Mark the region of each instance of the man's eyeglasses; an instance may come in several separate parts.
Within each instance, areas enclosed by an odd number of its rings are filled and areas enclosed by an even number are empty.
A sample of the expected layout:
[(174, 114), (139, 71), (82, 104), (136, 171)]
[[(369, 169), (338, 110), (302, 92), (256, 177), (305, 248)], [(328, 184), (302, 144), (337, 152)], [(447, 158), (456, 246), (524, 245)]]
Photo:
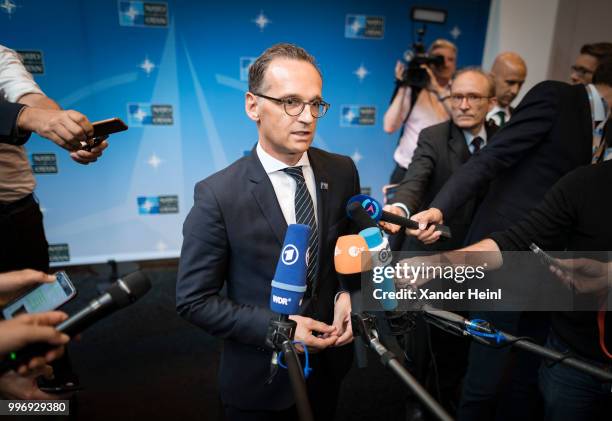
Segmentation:
[(594, 72), (581, 66), (572, 65), (571, 67), (571, 71), (577, 74), (578, 76), (583, 77), (587, 75), (588, 74), (593, 74)]
[(452, 105), (457, 106), (461, 105), (461, 104), (465, 98), (470, 106), (471, 106), (475, 105), (479, 103), (484, 99), (488, 99), (492, 97), (486, 96), (480, 96), (471, 94), (465, 95), (455, 94), (450, 96), (451, 101)]
[(309, 106), (311, 115), (315, 118), (320, 118), (326, 113), (330, 106), (330, 104), (322, 100), (304, 101), (296, 97), (280, 98), (276, 98), (257, 93), (253, 93), (253, 95), (267, 99), (282, 104), (286, 113), (290, 116), (299, 116), (303, 111), (307, 103)]

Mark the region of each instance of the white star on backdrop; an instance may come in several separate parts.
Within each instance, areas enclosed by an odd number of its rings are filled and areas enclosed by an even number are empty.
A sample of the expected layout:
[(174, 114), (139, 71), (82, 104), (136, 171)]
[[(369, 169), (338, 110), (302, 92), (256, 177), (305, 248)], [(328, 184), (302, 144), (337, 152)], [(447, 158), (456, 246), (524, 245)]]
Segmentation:
[(0, 4), (0, 8), (4, 9), (5, 11), (9, 16), (9, 18), (12, 14), (14, 9), (17, 7), (15, 3), (14, 3), (10, 0), (4, 0), (3, 3)]
[(156, 245), (156, 249), (161, 252), (167, 250), (168, 245), (161, 240), (159, 241), (158, 241)]
[(156, 66), (155, 64), (148, 59), (148, 57), (146, 57), (144, 61), (141, 63), (139, 67), (148, 74), (146, 75), (148, 76)]
[(353, 23), (350, 26), (353, 32), (356, 33), (363, 27), (359, 21), (360, 20), (355, 19)]
[(363, 157), (359, 152), (358, 150), (355, 150), (354, 154), (351, 157), (355, 164), (358, 164), (359, 162)]
[(263, 11), (260, 11), (260, 13), (257, 17), (257, 18), (252, 21), (259, 27), (262, 32), (265, 28), (271, 21), (264, 15)]
[(369, 74), (369, 71), (364, 67), (363, 63), (353, 72), (359, 79), (361, 83), (365, 77)]
[(138, 108), (137, 112), (131, 115), (134, 117), (134, 118), (141, 122), (142, 122), (147, 115), (141, 108)]
[(133, 21), (134, 21), (135, 17), (139, 14), (137, 10), (132, 6), (130, 6), (130, 8), (125, 12), (123, 13), (127, 16)]
[(461, 35), (461, 31), (459, 27), (455, 25), (451, 31), (449, 32), (451, 36), (455, 39), (456, 39)]
[(349, 122), (351, 122), (356, 116), (352, 111), (350, 108), (348, 112), (344, 114), (344, 118)]
[(155, 169), (157, 169), (162, 162), (162, 160), (154, 153), (153, 153), (147, 162), (149, 165)]
[(145, 200), (145, 201), (141, 206), (141, 208), (145, 210), (146, 212), (150, 212), (153, 206), (153, 204), (151, 201), (147, 200)]

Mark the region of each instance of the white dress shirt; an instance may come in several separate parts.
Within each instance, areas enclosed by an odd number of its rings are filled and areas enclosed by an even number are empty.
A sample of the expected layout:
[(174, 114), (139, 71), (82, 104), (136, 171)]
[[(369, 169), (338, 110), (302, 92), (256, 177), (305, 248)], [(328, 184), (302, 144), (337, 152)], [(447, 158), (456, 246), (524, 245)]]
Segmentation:
[(479, 137), (483, 139), (483, 143), (481, 144), (480, 149), (484, 148), (487, 144), (487, 135), (486, 130), (484, 124), (476, 135), (474, 135), (470, 132), (466, 130), (462, 130), (466, 141), (466, 143), (471, 154), (475, 153), (474, 149), (474, 145), (472, 145), (472, 141), (475, 137)]
[(499, 105), (495, 105), (493, 109), (489, 112), (488, 112), (486, 117), (486, 121), (492, 120), (498, 127), (501, 127), (501, 122), (499, 114), (498, 114), (500, 111), (504, 113), (505, 117), (505, 124), (509, 121), (511, 117), (510, 108), (509, 106), (505, 107), (500, 107)]
[[(256, 149), (257, 155), (272, 184), (279, 204), (287, 224), (296, 224), (295, 205), (295, 193), (297, 185), (295, 179), (282, 170), (290, 166), (273, 157), (264, 150), (258, 141)], [(315, 216), (318, 224), (317, 209), (317, 200), (315, 179), (313, 171), (309, 161), (307, 152), (304, 152), (301, 158), (294, 166), (301, 166), (305, 180), (306, 185), (312, 199), (315, 212)]]

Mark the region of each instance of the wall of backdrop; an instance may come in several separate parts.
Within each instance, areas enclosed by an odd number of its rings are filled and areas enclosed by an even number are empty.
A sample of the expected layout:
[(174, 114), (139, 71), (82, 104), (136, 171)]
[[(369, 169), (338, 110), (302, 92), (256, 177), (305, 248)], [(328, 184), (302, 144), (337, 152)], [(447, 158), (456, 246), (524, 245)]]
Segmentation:
[[(205, 2), (190, 0), (159, 2), (97, 0), (0, 0), (0, 43), (19, 51), (41, 88), (64, 108), (83, 112), (93, 121), (120, 116), (130, 127), (128, 131), (111, 137), (109, 147), (100, 161), (86, 167), (74, 163), (66, 153), (48, 141), (33, 137), (26, 146), (38, 182), (36, 193), (43, 209), (45, 226), (53, 264), (82, 264), (177, 257), (180, 251), (182, 223), (193, 202), (193, 184), (248, 153), (257, 141), (256, 127), (244, 114), (244, 97), (249, 63), (268, 46), (283, 41), (300, 44), (317, 58), (324, 76), (323, 98), (333, 105), (325, 117), (320, 120), (314, 146), (353, 157), (365, 192), (381, 199), (381, 190), (394, 166), (392, 156), (398, 136), (383, 133), (382, 118), (394, 87), (394, 64), (412, 44), (415, 26), (409, 20), (409, 10), (417, 2), (348, 0), (306, 4), (281, 1), (245, 1)], [(458, 66), (481, 64), (490, 0), (429, 1), (419, 4), (449, 10), (446, 25), (428, 25), (426, 44), (440, 36), (454, 41), (459, 47)]]

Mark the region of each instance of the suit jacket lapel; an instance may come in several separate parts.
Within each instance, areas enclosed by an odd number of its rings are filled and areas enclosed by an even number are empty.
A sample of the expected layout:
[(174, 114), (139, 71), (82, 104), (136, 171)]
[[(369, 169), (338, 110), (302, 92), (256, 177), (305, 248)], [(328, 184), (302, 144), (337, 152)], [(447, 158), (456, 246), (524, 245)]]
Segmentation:
[(450, 126), (450, 135), (449, 144), (450, 148), (458, 158), (459, 163), (463, 163), (467, 161), (470, 156), (470, 152), (467, 146), (465, 138), (462, 131), (454, 124), (451, 121)]
[(323, 261), (322, 257), (324, 244), (324, 237), (327, 232), (328, 224), (328, 186), (324, 189), (321, 188), (322, 185), (328, 185), (330, 179), (326, 170), (318, 159), (317, 155), (315, 150), (309, 149), (308, 153), (309, 161), (313, 171), (315, 179), (315, 187), (317, 199), (317, 224), (319, 236), (319, 260), (318, 273), (316, 279), (315, 285), (313, 285), (313, 290), (315, 292), (320, 278)]
[(279, 204), (273, 186), (257, 155), (254, 147), (248, 159), (248, 168), (250, 187), (251, 192), (261, 212), (266, 219), (271, 229), (274, 233), (281, 247), (283, 243), (287, 228), (287, 224)]

